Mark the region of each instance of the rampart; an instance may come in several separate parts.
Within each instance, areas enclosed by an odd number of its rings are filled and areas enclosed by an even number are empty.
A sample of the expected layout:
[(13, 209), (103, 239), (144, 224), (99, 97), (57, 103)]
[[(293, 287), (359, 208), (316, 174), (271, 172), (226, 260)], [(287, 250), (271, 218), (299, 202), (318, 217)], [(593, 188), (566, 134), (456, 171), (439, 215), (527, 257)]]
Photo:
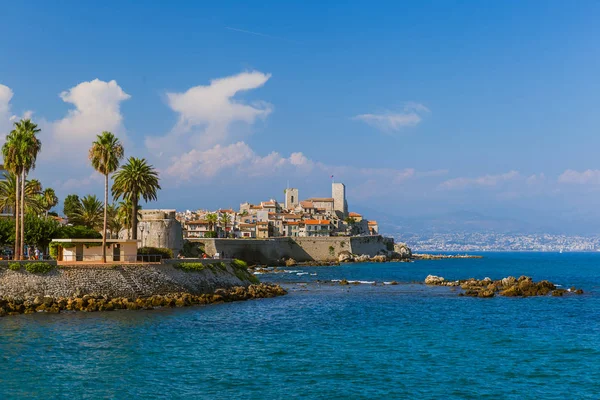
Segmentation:
[(248, 262), (268, 264), (291, 258), (299, 262), (316, 261), (336, 261), (340, 253), (347, 252), (360, 255), (364, 254), (371, 257), (387, 252), (393, 248), (393, 240), (377, 235), (375, 236), (347, 237), (294, 237), (262, 239), (197, 239), (193, 240), (203, 244), (205, 252), (211, 256), (217, 253), (227, 258), (238, 258)]

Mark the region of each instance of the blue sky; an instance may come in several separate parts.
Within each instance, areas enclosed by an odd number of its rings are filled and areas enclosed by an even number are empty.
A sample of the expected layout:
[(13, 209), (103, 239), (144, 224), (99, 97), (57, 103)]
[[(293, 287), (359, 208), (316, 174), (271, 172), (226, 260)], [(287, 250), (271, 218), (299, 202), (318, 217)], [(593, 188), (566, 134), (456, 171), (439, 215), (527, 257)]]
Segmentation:
[(1, 4), (0, 51), (0, 135), (8, 132), (12, 118), (31, 114), (42, 128), (43, 153), (34, 175), (63, 196), (69, 193), (102, 193), (102, 181), (85, 162), (87, 149), (98, 131), (111, 130), (125, 140), (127, 155), (144, 156), (160, 169), (164, 188), (156, 206), (183, 209), (227, 207), (281, 195), (287, 182), (301, 189), (301, 196), (327, 195), (332, 174), (347, 184), (350, 208), (387, 208), (390, 212), (415, 215), (468, 210), (509, 217), (538, 214), (539, 218), (591, 219), (600, 217), (596, 207), (600, 186), (599, 145), (600, 55), (598, 47), (600, 3), (552, 1), (460, 2), (264, 2), (249, 4), (245, 2), (178, 2), (175, 6), (164, 2), (22, 2)]

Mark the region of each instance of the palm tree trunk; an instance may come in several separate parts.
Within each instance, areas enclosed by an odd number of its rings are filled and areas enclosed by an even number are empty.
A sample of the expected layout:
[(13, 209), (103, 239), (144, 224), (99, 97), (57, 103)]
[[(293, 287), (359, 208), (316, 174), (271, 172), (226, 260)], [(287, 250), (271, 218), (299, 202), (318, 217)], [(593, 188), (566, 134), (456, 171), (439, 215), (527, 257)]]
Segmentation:
[(106, 246), (107, 224), (107, 213), (108, 191), (108, 174), (106, 174), (105, 177), (105, 185), (104, 206), (104, 213), (103, 234), (103, 245), (102, 262), (106, 264), (106, 253), (107, 255)]
[(132, 198), (132, 224), (131, 222), (132, 228), (132, 240), (137, 240), (137, 232), (138, 222), (137, 218), (138, 210), (138, 202), (137, 193), (133, 193)]
[(26, 175), (25, 174), (25, 170), (22, 171), (21, 186), (21, 202), (20, 206), (21, 208), (20, 223), (21, 227), (20, 234), (20, 253), (22, 259), (24, 255), (24, 228), (25, 198), (25, 179)]
[(19, 173), (15, 173), (15, 181), (16, 185), (15, 192), (15, 203), (13, 213), (14, 211), (15, 223), (15, 236), (14, 249), (13, 260), (19, 260), (19, 246), (20, 230), (19, 232), (20, 226), (19, 212), (20, 196), (20, 178)]

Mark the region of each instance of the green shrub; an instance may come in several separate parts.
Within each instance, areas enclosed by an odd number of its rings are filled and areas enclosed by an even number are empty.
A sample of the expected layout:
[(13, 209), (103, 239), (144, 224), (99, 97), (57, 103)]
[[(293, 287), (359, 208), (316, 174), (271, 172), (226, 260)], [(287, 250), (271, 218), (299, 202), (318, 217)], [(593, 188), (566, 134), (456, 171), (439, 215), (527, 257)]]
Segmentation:
[(8, 264), (8, 268), (14, 271), (16, 271), (20, 270), (21, 266), (21, 264), (17, 262), (12, 262)]
[(172, 259), (173, 257), (173, 252), (172, 250), (168, 248), (146, 247), (142, 247), (138, 249), (137, 254), (140, 255), (158, 255), (162, 256), (163, 259)]
[(174, 264), (175, 268), (181, 269), (187, 272), (196, 271), (201, 271), (205, 269), (205, 265), (203, 263), (195, 262), (181, 262), (183, 263), (178, 263)]
[(235, 269), (247, 269), (248, 266), (246, 262), (242, 260), (238, 259), (234, 259), (231, 263), (231, 266)]
[(205, 232), (204, 237), (207, 238), (217, 238), (218, 235), (217, 234), (215, 231), (207, 231), (209, 232)]
[(334, 247), (330, 245), (328, 249), (329, 249), (329, 251), (330, 255), (334, 255), (335, 251), (335, 248)]
[(27, 271), (31, 273), (37, 273), (44, 274), (49, 272), (55, 268), (55, 265), (49, 264), (51, 263), (41, 262), (28, 262), (30, 263), (25, 263), (24, 266)]

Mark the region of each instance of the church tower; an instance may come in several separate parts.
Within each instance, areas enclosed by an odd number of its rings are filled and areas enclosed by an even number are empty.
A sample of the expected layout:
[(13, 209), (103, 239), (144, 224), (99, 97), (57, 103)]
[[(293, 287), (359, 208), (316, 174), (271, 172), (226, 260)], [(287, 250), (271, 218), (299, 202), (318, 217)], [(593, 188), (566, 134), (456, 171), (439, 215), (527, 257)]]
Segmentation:
[(347, 204), (345, 194), (345, 185), (342, 183), (332, 183), (332, 197), (334, 201), (334, 210), (340, 218), (345, 218), (347, 215)]
[(299, 205), (298, 189), (296, 188), (289, 188), (285, 190), (285, 207), (287, 210), (294, 209)]

